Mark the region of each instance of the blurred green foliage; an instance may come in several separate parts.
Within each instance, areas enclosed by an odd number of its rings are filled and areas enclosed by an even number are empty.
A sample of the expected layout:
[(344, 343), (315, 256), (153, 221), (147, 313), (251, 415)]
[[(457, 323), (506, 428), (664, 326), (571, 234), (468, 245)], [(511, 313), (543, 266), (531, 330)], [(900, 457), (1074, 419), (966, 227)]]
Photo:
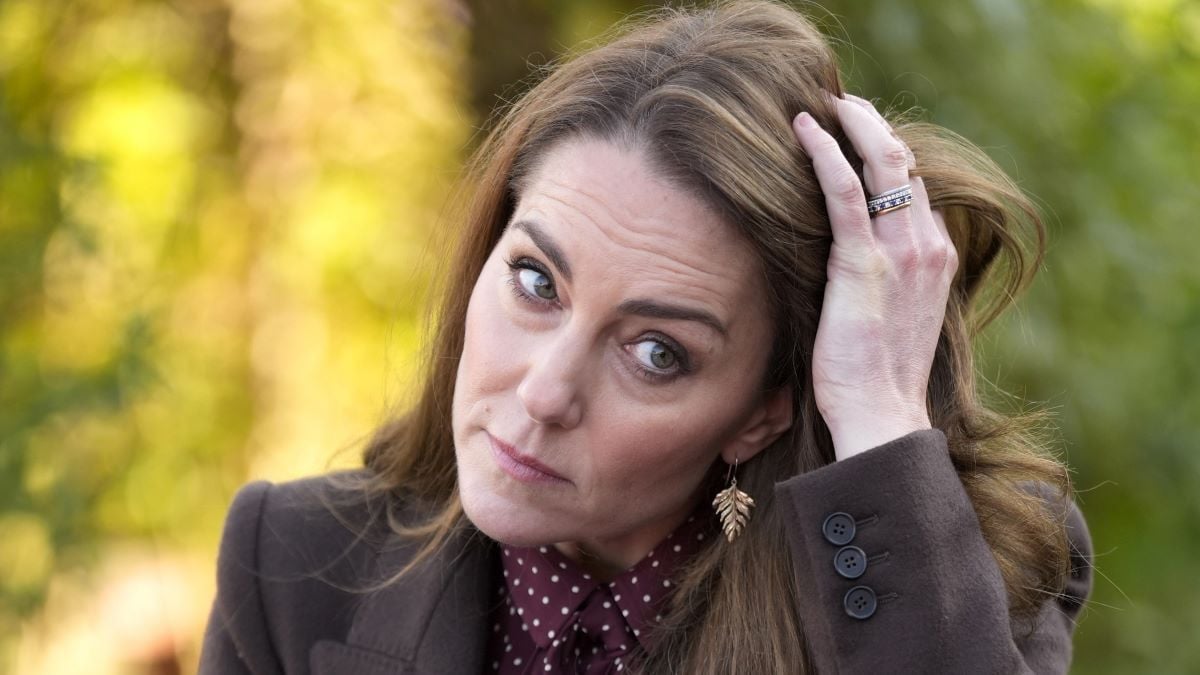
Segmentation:
[(847, 2), (834, 6), (855, 45), (851, 80), (864, 91), (888, 101), (917, 103), (931, 111), (931, 118), (978, 142), (1039, 199), (1049, 218), (1051, 244), (1042, 274), (1020, 306), (988, 336), (984, 372), (1008, 392), (1056, 410), (1066, 459), (1072, 465), (1080, 502), (1094, 534), (1099, 572), (1093, 602), (1081, 621), (1076, 642), (1076, 673), (1200, 672), (1200, 650), (1190, 638), (1200, 621), (1200, 590), (1194, 582), (1200, 545), (1200, 364), (1200, 232), (1193, 225), (1200, 210), (1200, 122), (1194, 112), (1200, 101), (1200, 4), (1192, 2), (1002, 2), (933, 2), (912, 10), (888, 2)]
[[(211, 593), (212, 556), (229, 496), (247, 478), (283, 479), (327, 468), (408, 392), (420, 330), (420, 298), (429, 281), (425, 246), (457, 167), (492, 107), (519, 94), (529, 71), (643, 5), (615, 0), (268, 2), (252, 0), (3, 0), (0, 4), (0, 667), (77, 673), (82, 653), (91, 672), (141, 672), (161, 654), (127, 648), (81, 615), (97, 609), (80, 598), (122, 585), (107, 572), (115, 556), (192, 561), (183, 585), (195, 588), (170, 648), (191, 669)], [(898, 111), (913, 108), (981, 145), (1044, 205), (1050, 228), (1050, 251), (1031, 293), (982, 338), (980, 368), (1012, 400), (1053, 409), (1099, 554), (1096, 594), (1078, 629), (1075, 673), (1200, 672), (1200, 649), (1190, 637), (1200, 618), (1200, 588), (1192, 581), (1200, 554), (1200, 288), (1197, 162), (1200, 151), (1200, 3), (1183, 0), (921, 0), (845, 0), (804, 6), (837, 42), (850, 90)]]

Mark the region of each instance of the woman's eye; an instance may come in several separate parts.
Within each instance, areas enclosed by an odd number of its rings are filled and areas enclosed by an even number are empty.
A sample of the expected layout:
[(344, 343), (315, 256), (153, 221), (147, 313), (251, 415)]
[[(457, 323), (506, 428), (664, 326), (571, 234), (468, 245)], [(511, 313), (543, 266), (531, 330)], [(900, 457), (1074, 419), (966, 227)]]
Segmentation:
[(634, 352), (637, 359), (647, 366), (658, 371), (670, 371), (678, 365), (678, 359), (674, 351), (659, 341), (653, 340), (646, 340), (635, 345)]
[(545, 300), (553, 300), (557, 297), (553, 282), (548, 276), (541, 272), (533, 269), (520, 267), (515, 270), (517, 282), (526, 293), (535, 297)]

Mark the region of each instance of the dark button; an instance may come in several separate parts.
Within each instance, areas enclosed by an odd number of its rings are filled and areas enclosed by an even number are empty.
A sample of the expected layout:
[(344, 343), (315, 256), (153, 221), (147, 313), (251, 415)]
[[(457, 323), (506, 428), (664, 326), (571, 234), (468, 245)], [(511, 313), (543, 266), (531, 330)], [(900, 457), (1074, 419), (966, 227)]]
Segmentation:
[(877, 608), (877, 600), (874, 590), (867, 586), (855, 586), (844, 595), (844, 607), (847, 614), (855, 619), (864, 620), (872, 616)]
[(866, 555), (863, 550), (855, 546), (850, 545), (842, 548), (834, 555), (834, 566), (838, 573), (845, 578), (850, 579), (855, 579), (861, 576), (865, 572), (867, 565)]
[(822, 527), (824, 536), (830, 543), (840, 546), (850, 543), (854, 538), (856, 531), (855, 521), (849, 514), (842, 512), (835, 512), (826, 517)]

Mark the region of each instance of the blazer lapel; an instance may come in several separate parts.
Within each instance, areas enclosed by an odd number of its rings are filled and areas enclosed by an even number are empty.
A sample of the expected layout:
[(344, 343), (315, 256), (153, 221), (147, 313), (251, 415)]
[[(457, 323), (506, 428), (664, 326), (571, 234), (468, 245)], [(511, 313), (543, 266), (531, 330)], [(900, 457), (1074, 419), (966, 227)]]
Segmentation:
[[(430, 675), (482, 673), (488, 634), (486, 624), (492, 591), (492, 567), (495, 563), (495, 546), (476, 530), (468, 528), (397, 583), (365, 596), (356, 612), (346, 643), (326, 639), (315, 644), (310, 653), (310, 667), (314, 675)], [(392, 534), (379, 554), (376, 568), (380, 579), (395, 574), (413, 557), (418, 547)]]

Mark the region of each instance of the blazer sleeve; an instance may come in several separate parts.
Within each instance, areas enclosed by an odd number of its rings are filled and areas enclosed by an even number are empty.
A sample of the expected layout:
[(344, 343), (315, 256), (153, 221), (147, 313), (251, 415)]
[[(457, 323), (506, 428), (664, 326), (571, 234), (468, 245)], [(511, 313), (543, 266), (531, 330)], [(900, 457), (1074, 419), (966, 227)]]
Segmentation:
[(1091, 590), (1091, 541), (1081, 513), (1072, 501), (1067, 518), (1072, 570), (1062, 596), (1048, 598), (1032, 624), (1017, 626), (1010, 623), (1007, 594), (1000, 569), (983, 537), (976, 512), (950, 460), (946, 439), (940, 429), (918, 431), (847, 459), (778, 483), (775, 490), (785, 520), (798, 584), (800, 616), (805, 627), (810, 656), (819, 673), (919, 672), (924, 673), (1065, 673), (1069, 669), (1075, 621)]
[(265, 481), (257, 481), (243, 486), (235, 496), (226, 518), (217, 561), (217, 591), (204, 636), (199, 665), (199, 675), (273, 675), (282, 673), (268, 630), (258, 572), (261, 568), (259, 559), (260, 525), (271, 484)]

